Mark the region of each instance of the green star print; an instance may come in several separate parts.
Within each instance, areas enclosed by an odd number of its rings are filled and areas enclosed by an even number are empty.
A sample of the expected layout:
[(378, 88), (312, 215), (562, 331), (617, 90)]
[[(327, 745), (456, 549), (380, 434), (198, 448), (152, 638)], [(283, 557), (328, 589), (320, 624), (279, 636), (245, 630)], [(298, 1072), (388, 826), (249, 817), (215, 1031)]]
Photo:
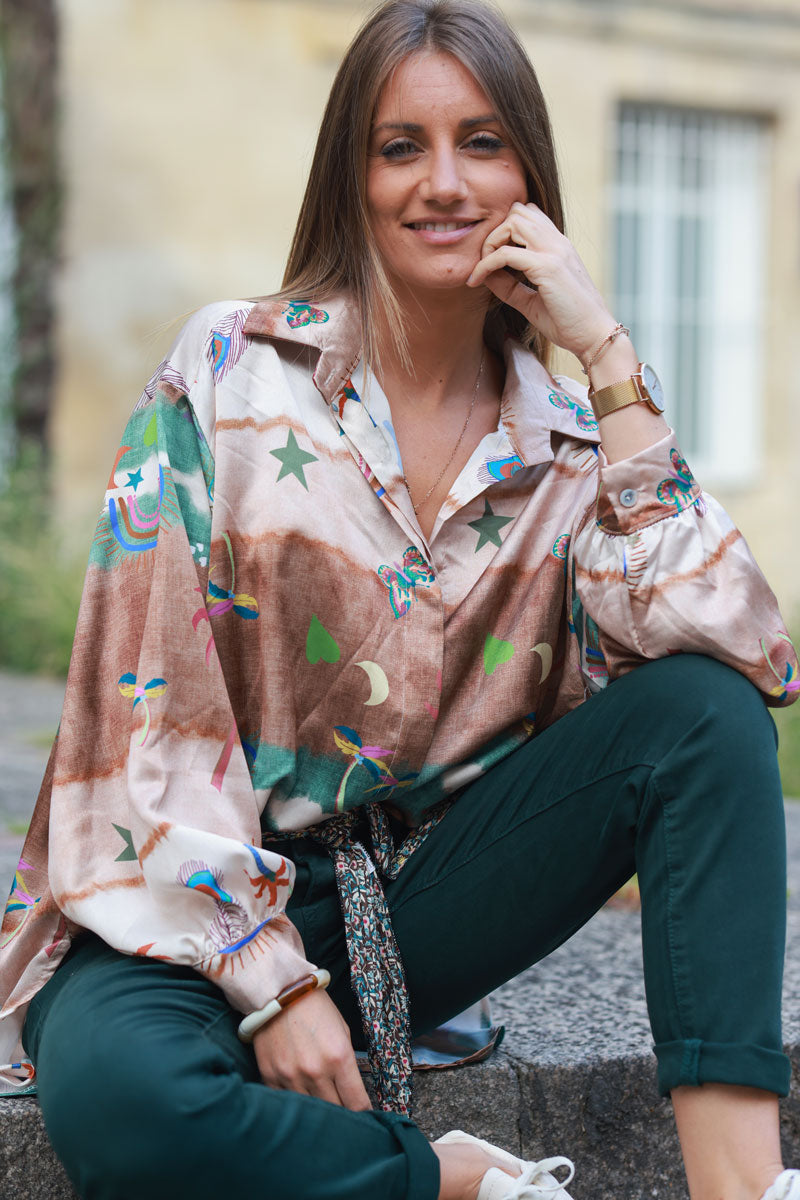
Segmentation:
[(304, 473), (304, 467), (309, 463), (318, 461), (317, 457), (312, 454), (301, 449), (298, 444), (293, 431), (290, 428), (286, 448), (269, 451), (271, 454), (280, 460), (282, 465), (276, 481), (279, 481), (289, 475), (295, 475), (307, 490), (309, 490)]
[(475, 529), (479, 536), (474, 552), (478, 553), (484, 545), (490, 542), (499, 548), (502, 544), (500, 530), (507, 524), (512, 521), (512, 518), (494, 514), (488, 499), (485, 499), (485, 506), (484, 515), (480, 518), (468, 523), (469, 527)]

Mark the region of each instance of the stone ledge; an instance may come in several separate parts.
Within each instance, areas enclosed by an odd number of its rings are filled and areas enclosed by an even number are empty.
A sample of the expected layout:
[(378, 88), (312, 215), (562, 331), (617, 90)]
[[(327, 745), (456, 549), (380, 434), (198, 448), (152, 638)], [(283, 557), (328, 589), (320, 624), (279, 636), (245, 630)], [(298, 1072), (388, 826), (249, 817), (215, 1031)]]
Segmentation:
[[(415, 1076), (415, 1116), (424, 1132), (433, 1139), (452, 1128), (463, 1128), (529, 1158), (564, 1153), (575, 1160), (577, 1171), (573, 1194), (581, 1200), (685, 1200), (687, 1196), (670, 1104), (657, 1095), (643, 991), (638, 913), (603, 910), (566, 945), (494, 994), (495, 1016), (507, 1024), (504, 1046), (487, 1062), (458, 1070), (418, 1072)], [(0, 1099), (0, 1200), (74, 1200), (74, 1194), (48, 1143), (38, 1105), (33, 1098)], [(787, 1164), (800, 1163), (800, 911), (790, 911), (785, 998), (787, 1031), (794, 1076), (793, 1094), (783, 1105), (782, 1126)]]
[(48, 1140), (39, 1106), (33, 1097), (0, 1099), (0, 1200), (72, 1200), (76, 1196)]
[[(687, 1194), (669, 1102), (657, 1098), (653, 1063), (642, 1058), (618, 1059), (572, 1067), (544, 1068), (516, 1062), (501, 1049), (490, 1062), (455, 1071), (421, 1073), (417, 1090), (417, 1118), (426, 1135), (436, 1138), (451, 1128), (465, 1128), (530, 1159), (557, 1152), (571, 1155), (578, 1169), (572, 1193), (581, 1200), (686, 1200)], [(76, 1195), (49, 1144), (38, 1104), (33, 1097), (0, 1100), (0, 1200), (76, 1200)], [(784, 1103), (782, 1126), (786, 1162), (800, 1162), (800, 1103), (795, 1099)], [(792, 1049), (794, 1083), (800, 1091), (800, 1046)]]

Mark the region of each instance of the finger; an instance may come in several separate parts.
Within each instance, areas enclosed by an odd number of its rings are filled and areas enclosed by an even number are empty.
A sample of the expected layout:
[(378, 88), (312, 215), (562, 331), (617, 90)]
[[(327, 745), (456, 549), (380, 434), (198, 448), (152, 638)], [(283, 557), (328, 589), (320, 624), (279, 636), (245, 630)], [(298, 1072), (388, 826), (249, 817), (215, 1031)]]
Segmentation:
[(263, 1082), (274, 1089), (290, 1091), (296, 1094), (324, 1099), (341, 1107), (339, 1095), (332, 1078), (325, 1076), (315, 1076), (298, 1073), (296, 1074), (266, 1077), (262, 1075)]
[(532, 285), (536, 282), (533, 277), (537, 264), (537, 257), (531, 250), (507, 244), (500, 247), (479, 261), (467, 281), (468, 286), (476, 287), (484, 283), (487, 276), (504, 268), (509, 267), (523, 272)]
[(353, 1111), (367, 1111), (372, 1107), (354, 1054), (352, 1060), (343, 1066), (335, 1078), (336, 1087), (342, 1103), (345, 1107)]
[(508, 271), (502, 270), (492, 273), (484, 282), (484, 286), (492, 292), (498, 299), (515, 307), (523, 305), (527, 308), (536, 295), (532, 288), (520, 282)]
[(481, 255), (483, 257), (493, 252), (503, 245), (509, 243), (512, 239), (512, 230), (508, 219), (507, 219), (489, 233), (482, 246)]
[(495, 273), (487, 278), (485, 285), (494, 295), (504, 303), (518, 310), (532, 326), (539, 329), (543, 311), (539, 295), (529, 287), (516, 281), (505, 270)]
[(483, 244), (482, 255), (486, 255), (506, 243), (511, 243), (525, 247), (533, 248), (545, 238), (549, 230), (558, 231), (536, 205), (515, 203), (512, 207), (507, 218), (488, 235)]
[(317, 1076), (313, 1080), (309, 1080), (306, 1087), (303, 1090), (304, 1094), (308, 1094), (327, 1101), (341, 1107), (343, 1103), (336, 1085), (335, 1080), (327, 1076)]

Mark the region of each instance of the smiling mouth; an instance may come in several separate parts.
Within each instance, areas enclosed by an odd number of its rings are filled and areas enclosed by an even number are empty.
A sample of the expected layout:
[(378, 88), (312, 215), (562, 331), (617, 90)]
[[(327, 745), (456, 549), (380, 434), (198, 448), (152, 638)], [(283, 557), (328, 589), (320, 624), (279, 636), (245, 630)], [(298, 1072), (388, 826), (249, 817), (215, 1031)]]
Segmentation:
[(415, 222), (409, 223), (407, 227), (414, 230), (441, 233), (448, 233), (457, 231), (477, 225), (477, 220), (463, 220), (461, 221), (439, 222)]

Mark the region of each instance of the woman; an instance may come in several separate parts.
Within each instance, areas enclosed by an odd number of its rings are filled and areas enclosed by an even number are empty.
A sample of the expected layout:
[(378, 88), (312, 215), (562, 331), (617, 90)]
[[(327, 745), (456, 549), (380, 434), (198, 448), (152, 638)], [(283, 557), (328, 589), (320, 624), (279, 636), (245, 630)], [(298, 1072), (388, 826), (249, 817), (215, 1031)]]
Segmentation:
[[(659, 410), (657, 388), (565, 238), (550, 128), (534, 73), (514, 36), (496, 12), (472, 0), (388, 0), (353, 41), (332, 89), (281, 295), (276, 300), (210, 306), (191, 319), (135, 409), (116, 460), (92, 553), (61, 726), (4, 924), (4, 1036), (11, 1047), (23, 1026), (51, 1139), (82, 1196), (215, 1196), (223, 1185), (301, 1197), (465, 1199), (567, 1196), (561, 1158), (527, 1165), (462, 1134), (430, 1146), (409, 1118), (409, 1038), (457, 1012), (564, 941), (636, 868), (640, 872), (647, 989), (662, 1091), (673, 1098), (692, 1200), (800, 1197), (800, 1173), (781, 1168), (776, 1097), (789, 1089), (779, 1016), (785, 894), (782, 803), (771, 725), (764, 705), (795, 698), (797, 663), (773, 598), (729, 518), (696, 485)], [(547, 373), (549, 342), (573, 350), (588, 372), (596, 418), (580, 386)], [(372, 1111), (352, 1050), (367, 1044), (379, 1107)]]

